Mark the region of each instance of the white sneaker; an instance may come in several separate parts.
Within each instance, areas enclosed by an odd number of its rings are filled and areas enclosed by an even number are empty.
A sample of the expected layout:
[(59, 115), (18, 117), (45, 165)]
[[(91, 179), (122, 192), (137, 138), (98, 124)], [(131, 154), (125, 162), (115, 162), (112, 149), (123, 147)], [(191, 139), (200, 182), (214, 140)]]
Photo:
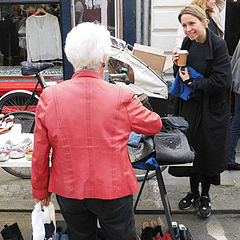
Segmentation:
[(25, 157), (25, 153), (31, 150), (32, 150), (33, 146), (33, 143), (31, 139), (29, 138), (24, 139), (21, 143), (20, 143), (16, 145), (13, 145), (12, 147), (12, 151), (10, 153), (10, 158), (16, 159)]
[(10, 156), (10, 153), (12, 148), (12, 144), (10, 140), (8, 140), (0, 149), (0, 162), (3, 162), (8, 160)]

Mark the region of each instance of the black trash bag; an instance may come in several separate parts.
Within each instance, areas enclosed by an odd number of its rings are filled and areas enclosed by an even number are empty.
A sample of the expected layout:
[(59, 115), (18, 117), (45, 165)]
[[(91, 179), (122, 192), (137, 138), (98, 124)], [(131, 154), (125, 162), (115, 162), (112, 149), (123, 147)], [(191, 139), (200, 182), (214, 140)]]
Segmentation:
[(14, 224), (7, 226), (9, 225), (4, 225), (4, 229), (1, 232), (1, 234), (4, 240), (24, 240), (23, 238), (20, 230), (17, 223), (14, 223)]

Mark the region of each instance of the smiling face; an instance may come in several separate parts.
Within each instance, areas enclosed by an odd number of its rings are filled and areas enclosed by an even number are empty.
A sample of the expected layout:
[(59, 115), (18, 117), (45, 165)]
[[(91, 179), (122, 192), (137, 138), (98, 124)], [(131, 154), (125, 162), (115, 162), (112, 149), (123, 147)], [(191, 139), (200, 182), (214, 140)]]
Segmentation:
[(194, 40), (198, 42), (204, 42), (206, 39), (206, 21), (205, 19), (201, 21), (196, 17), (190, 14), (183, 14), (181, 17), (181, 22), (183, 29), (184, 33), (191, 39), (189, 40)]

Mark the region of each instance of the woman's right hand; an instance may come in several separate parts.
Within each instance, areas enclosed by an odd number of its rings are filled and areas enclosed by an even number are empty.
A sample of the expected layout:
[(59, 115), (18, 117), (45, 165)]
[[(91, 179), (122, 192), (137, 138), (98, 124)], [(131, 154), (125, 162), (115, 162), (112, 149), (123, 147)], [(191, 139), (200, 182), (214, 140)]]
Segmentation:
[(179, 54), (178, 53), (179, 49), (174, 49), (172, 53), (173, 53), (172, 60), (174, 64), (177, 64), (177, 62), (179, 58)]

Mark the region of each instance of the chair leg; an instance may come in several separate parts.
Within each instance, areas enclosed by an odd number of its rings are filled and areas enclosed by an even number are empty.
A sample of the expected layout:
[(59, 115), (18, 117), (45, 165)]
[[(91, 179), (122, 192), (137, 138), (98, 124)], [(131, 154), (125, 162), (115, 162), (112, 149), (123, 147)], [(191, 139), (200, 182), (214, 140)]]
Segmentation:
[(162, 171), (161, 173), (160, 167), (157, 167), (156, 171), (156, 175), (159, 188), (161, 198), (165, 214), (166, 219), (168, 226), (171, 237), (172, 240), (176, 240), (176, 238), (172, 227), (172, 223), (171, 210), (165, 186), (164, 181), (162, 175)]

